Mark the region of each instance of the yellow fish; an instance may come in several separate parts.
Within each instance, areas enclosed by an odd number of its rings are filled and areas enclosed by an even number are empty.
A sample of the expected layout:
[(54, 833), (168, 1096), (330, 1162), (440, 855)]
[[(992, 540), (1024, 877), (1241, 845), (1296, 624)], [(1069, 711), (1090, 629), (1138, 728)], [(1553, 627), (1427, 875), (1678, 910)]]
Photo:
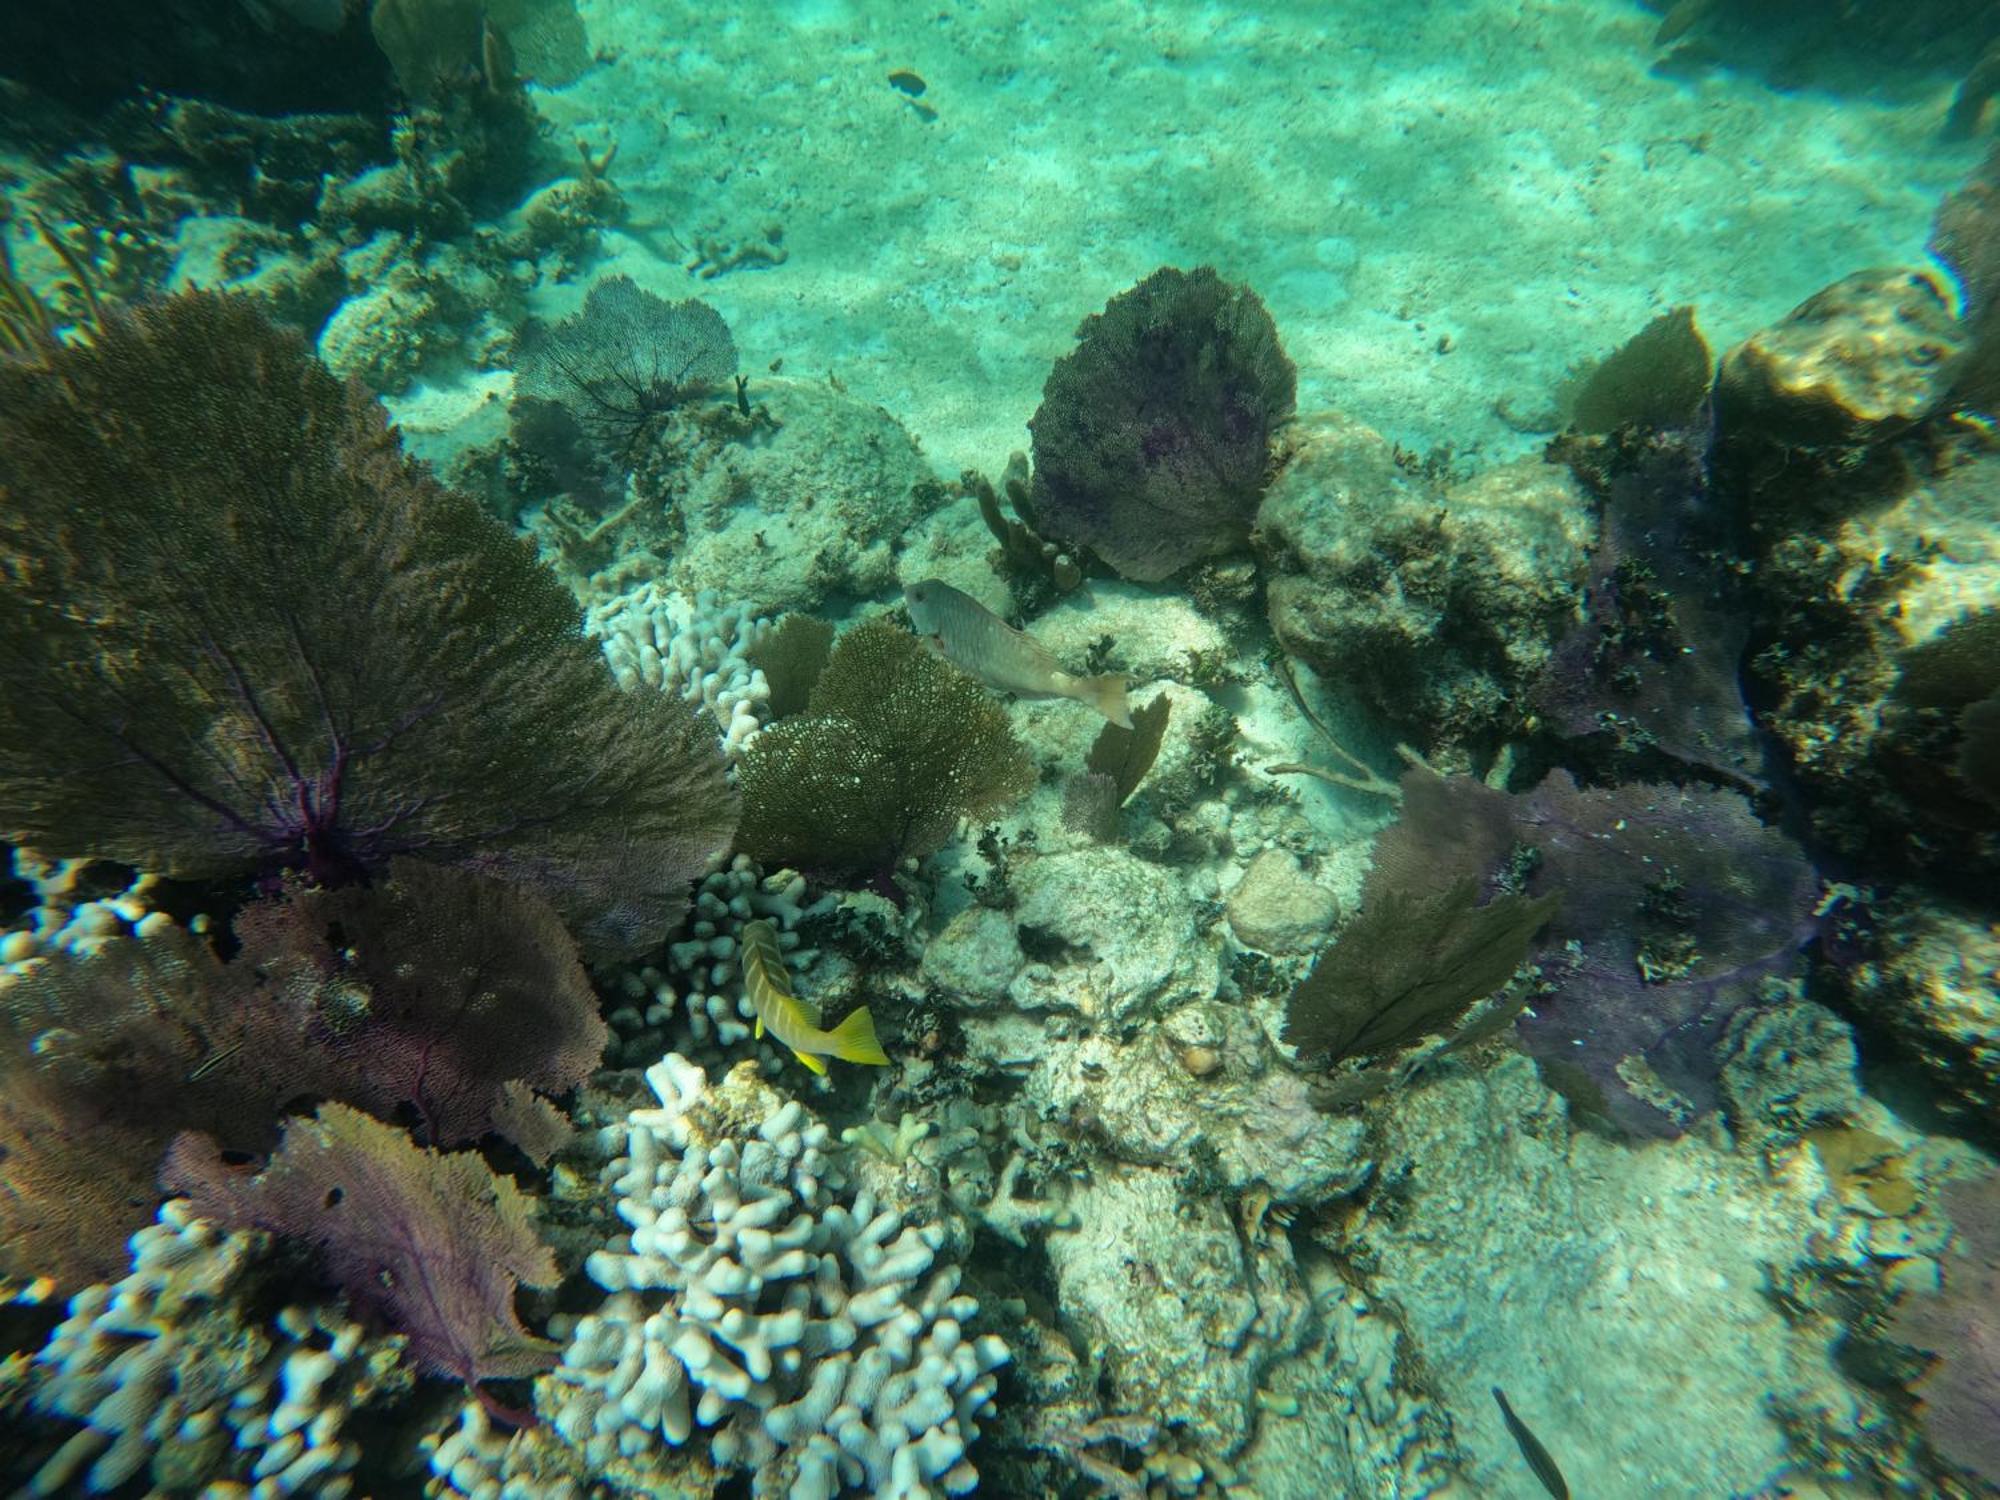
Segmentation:
[(879, 1045), (870, 1013), (865, 1006), (852, 1011), (832, 1032), (820, 1029), (818, 1008), (794, 994), (775, 930), (769, 922), (760, 920), (746, 924), (741, 933), (741, 965), (746, 987), (757, 1016), (755, 1035), (761, 1038), (767, 1028), (811, 1070), (823, 1075), (827, 1070), (817, 1053), (856, 1063), (887, 1065), (889, 1060)]

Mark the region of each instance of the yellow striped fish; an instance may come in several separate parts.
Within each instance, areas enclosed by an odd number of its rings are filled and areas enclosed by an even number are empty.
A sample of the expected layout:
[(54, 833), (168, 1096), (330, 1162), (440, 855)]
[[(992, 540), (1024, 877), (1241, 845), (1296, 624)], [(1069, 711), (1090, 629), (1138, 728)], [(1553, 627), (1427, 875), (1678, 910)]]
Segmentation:
[(741, 965), (746, 987), (757, 1016), (755, 1035), (761, 1038), (767, 1028), (811, 1070), (823, 1075), (827, 1070), (818, 1053), (857, 1063), (887, 1066), (889, 1060), (879, 1045), (870, 1013), (865, 1006), (852, 1011), (832, 1032), (820, 1029), (818, 1007), (794, 993), (775, 930), (769, 922), (760, 920), (746, 924), (741, 933)]

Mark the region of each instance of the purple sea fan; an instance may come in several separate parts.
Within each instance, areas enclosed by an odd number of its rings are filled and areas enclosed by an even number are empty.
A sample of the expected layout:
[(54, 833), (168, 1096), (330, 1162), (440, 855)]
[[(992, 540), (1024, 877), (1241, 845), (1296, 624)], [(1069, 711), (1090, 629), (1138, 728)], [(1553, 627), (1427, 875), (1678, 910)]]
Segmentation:
[(1716, 1101), (1714, 1044), (1731, 1015), (1759, 1000), (1765, 981), (1784, 975), (1816, 928), (1817, 875), (1792, 840), (1761, 823), (1744, 797), (1728, 790), (1637, 784), (1586, 790), (1558, 770), (1530, 793), (1508, 795), (1469, 777), (1405, 776), (1403, 817), (1381, 839), (1364, 900), (1379, 887), (1430, 887), (1477, 875), (1490, 891), (1562, 892), (1562, 909), (1544, 933), (1536, 959), (1551, 990), (1517, 1026), (1522, 1045), (1578, 1105), (1636, 1136), (1670, 1135)]
[(659, 940), (682, 909), (688, 884), (732, 833), (737, 806), (712, 735), (668, 696), (622, 694), (580, 628), (575, 602), (521, 541), (403, 454), (376, 401), (339, 381), (245, 300), (191, 293), (107, 317), (87, 347), (54, 347), (0, 370), (0, 835), (57, 854), (107, 856), (170, 875), (198, 878), (299, 869), (330, 885), (378, 873), (398, 854), (472, 869), (541, 892), (572, 926), (592, 958), (630, 955)]
[(1907, 1297), (1896, 1310), (1888, 1330), (1896, 1340), (1934, 1353), (1938, 1358), (1918, 1381), (1927, 1435), (1939, 1455), (1991, 1482), (2000, 1484), (2000, 1172), (1952, 1184), (1942, 1195), (1956, 1231), (1956, 1251), (1945, 1263), (1942, 1288), (1937, 1294)]
[(517, 1284), (552, 1287), (560, 1277), (554, 1256), (533, 1229), (533, 1202), (508, 1179), (495, 1175), (475, 1152), (441, 1153), (418, 1147), (400, 1130), (344, 1105), (326, 1104), (314, 1118), (289, 1121), (280, 1150), (257, 1176), (226, 1164), (212, 1140), (193, 1133), (176, 1138), (162, 1172), (164, 1184), (189, 1196), (197, 1213), (230, 1227), (252, 1227), (302, 1240), (314, 1248), (327, 1279), (345, 1293), (357, 1313), (408, 1336), (410, 1356), (426, 1371), (463, 1380), (476, 1391), (481, 1380), (531, 1375), (553, 1364), (556, 1349), (523, 1329), (512, 1303)]
[(1192, 562), (1243, 546), (1272, 472), (1272, 437), (1294, 411), (1296, 372), (1260, 299), (1246, 287), (1227, 284), (1208, 266), (1188, 271), (1160, 268), (1081, 323), (1078, 347), (1054, 365), (1032, 421), (1034, 470), (1031, 495), (1036, 527), (1048, 536), (1088, 546), (1126, 578), (1158, 582)]

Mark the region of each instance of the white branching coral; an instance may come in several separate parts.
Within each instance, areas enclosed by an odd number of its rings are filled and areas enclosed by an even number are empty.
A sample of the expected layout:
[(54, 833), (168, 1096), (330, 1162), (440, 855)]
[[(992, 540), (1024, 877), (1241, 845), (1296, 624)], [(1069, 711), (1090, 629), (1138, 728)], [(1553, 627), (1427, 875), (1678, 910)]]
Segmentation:
[[(87, 954), (113, 940), (136, 933), (143, 934), (173, 925), (171, 917), (152, 908), (158, 877), (142, 873), (132, 875), (121, 890), (91, 890), (93, 875), (118, 868), (105, 862), (82, 858), (52, 859), (18, 846), (11, 855), (13, 877), (35, 893), (35, 902), (14, 930), (0, 934), (0, 966), (19, 966), (49, 953), (64, 951)], [(196, 931), (206, 928), (206, 918), (197, 917)]]
[(635, 1109), (623, 1128), (623, 1152), (606, 1171), (630, 1232), (588, 1259), (588, 1274), (610, 1294), (601, 1308), (580, 1320), (553, 1381), (566, 1389), (554, 1426), (598, 1467), (660, 1441), (679, 1446), (705, 1428), (717, 1468), (753, 1471), (755, 1495), (823, 1500), (848, 1492), (899, 1498), (968, 1493), (978, 1480), (967, 1454), (1009, 1351), (999, 1337), (966, 1332), (977, 1301), (959, 1291), (959, 1268), (937, 1262), (947, 1237), (941, 1224), (908, 1225), (866, 1189), (851, 1192), (826, 1126), (759, 1080), (753, 1064), (741, 1064), (713, 1088), (696, 1065), (672, 1053), (646, 1073), (661, 1107)]
[(585, 619), (586, 633), (598, 637), (617, 680), (629, 690), (649, 688), (703, 704), (715, 718), (726, 755), (734, 760), (756, 736), (766, 713), (770, 689), (761, 670), (752, 667), (746, 655), (769, 625), (748, 602), (724, 604), (713, 590), (702, 590), (692, 598), (649, 582), (589, 609)]
[(27, 1496), (111, 1493), (144, 1472), (159, 1492), (240, 1494), (254, 1500), (303, 1495), (337, 1500), (350, 1493), (360, 1446), (342, 1433), (353, 1409), (409, 1386), (400, 1337), (377, 1338), (329, 1307), (287, 1306), (270, 1318), (253, 1312), (270, 1290), (257, 1269), (266, 1258), (266, 1237), (254, 1232), (225, 1233), (188, 1213), (185, 1199), (162, 1206), (156, 1222), (132, 1236), (132, 1270), (119, 1283), (93, 1285), (72, 1298), (69, 1313), (22, 1374), (33, 1410), (81, 1425), (43, 1464), (21, 1492)]

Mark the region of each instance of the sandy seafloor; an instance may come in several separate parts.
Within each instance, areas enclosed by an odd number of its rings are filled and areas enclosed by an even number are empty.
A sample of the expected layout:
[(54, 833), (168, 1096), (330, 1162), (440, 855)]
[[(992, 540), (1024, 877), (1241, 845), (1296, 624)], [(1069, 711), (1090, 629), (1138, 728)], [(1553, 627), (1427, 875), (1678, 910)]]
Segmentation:
[[(1726, 69), (1669, 78), (1651, 72), (1657, 14), (1612, 0), (1549, 3), (1209, 5), (963, 3), (902, 7), (824, 2), (727, 7), (583, 0), (591, 43), (610, 63), (535, 101), (558, 130), (620, 149), (615, 174), (643, 237), (610, 233), (607, 265), (670, 298), (700, 292), (731, 324), (746, 369), (832, 375), (909, 426), (944, 472), (997, 468), (1026, 438), (1043, 380), (1081, 318), (1161, 264), (1211, 264), (1264, 297), (1300, 374), (1299, 410), (1335, 406), (1420, 452), (1444, 445), (1490, 461), (1532, 444), (1495, 410), (1532, 420), (1569, 367), (1607, 352), (1664, 308), (1692, 302), (1713, 345), (1724, 348), (1857, 267), (1920, 261), (1934, 204), (1975, 162), (1979, 147), (1936, 144), (1953, 79), (1878, 102), (1777, 89)], [(704, 238), (749, 241), (779, 225), (787, 262), (699, 282), (655, 250)], [(923, 77), (930, 122), (885, 79), (901, 68)], [(539, 313), (566, 314), (584, 288), (544, 288)], [(398, 413), (417, 429), (439, 419), (419, 392)]]

